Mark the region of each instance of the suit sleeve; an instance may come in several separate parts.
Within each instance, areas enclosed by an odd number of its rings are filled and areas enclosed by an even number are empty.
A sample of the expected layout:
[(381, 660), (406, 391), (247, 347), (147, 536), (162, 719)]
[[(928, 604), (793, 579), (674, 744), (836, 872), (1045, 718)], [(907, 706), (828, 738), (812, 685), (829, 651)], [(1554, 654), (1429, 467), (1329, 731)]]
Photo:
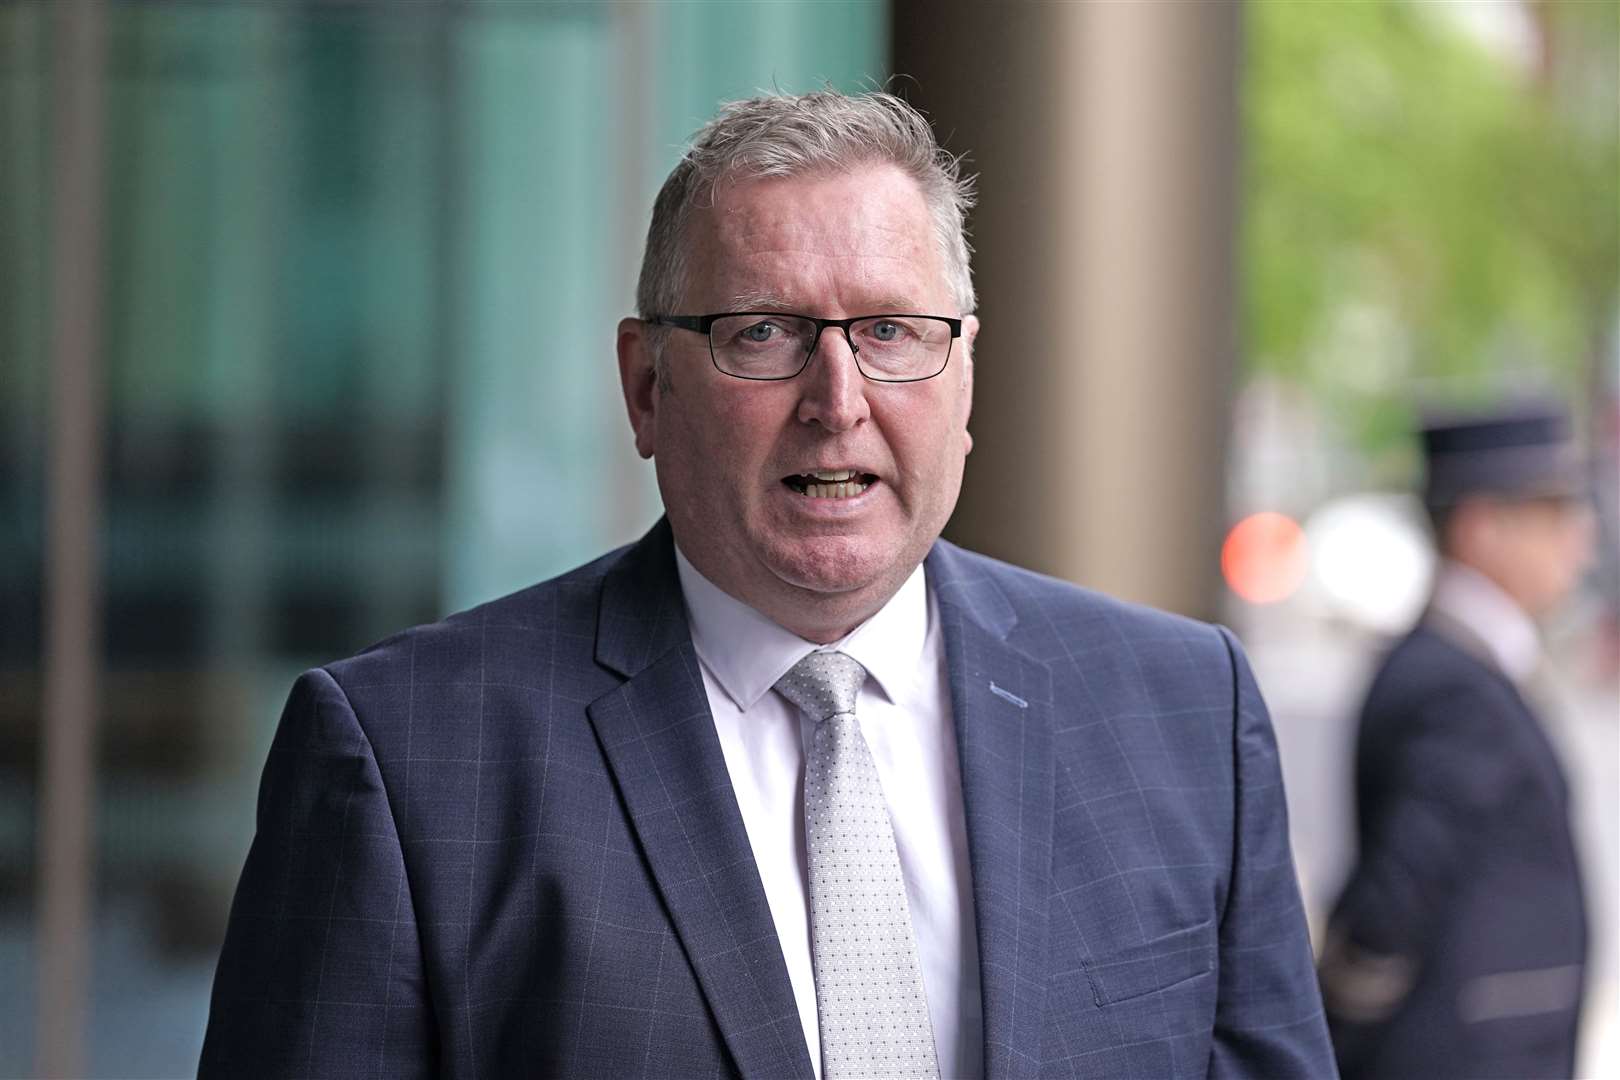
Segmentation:
[[(1482, 846), (1501, 829), (1503, 809), (1519, 804), (1516, 790), (1531, 780), (1510, 748), (1513, 734), (1496, 723), (1502, 709), (1476, 686), (1451, 682), (1400, 706), (1397, 712), (1375, 714), (1382, 721), (1376, 758), (1358, 761), (1358, 771), (1376, 771), (1379, 794), (1371, 810), (1365, 806), (1358, 864), (1335, 909), (1321, 959), (1320, 979), (1342, 1060), (1350, 1061), (1411, 992), (1420, 977), (1426, 947), (1458, 894), (1465, 868), (1477, 860)], [(1364, 729), (1360, 758), (1370, 754)]]
[(1363, 836), (1357, 872), (1340, 903), (1335, 925), (1354, 949), (1385, 957), (1403, 957), (1421, 951), (1457, 890), (1460, 875), (1498, 824), (1503, 808), (1515, 804), (1515, 788), (1526, 781), (1515, 754), (1503, 751), (1511, 736), (1491, 723), (1500, 709), (1470, 687), (1448, 687), (1446, 693), (1432, 695), (1401, 716), (1399, 747), (1383, 761), (1385, 786), (1391, 793), (1369, 835)]
[(1306, 1077), (1319, 1080), (1337, 1075), (1317, 987), (1307, 927), (1290, 850), (1286, 808), (1275, 739), (1266, 709), (1242, 650), (1227, 630), (1221, 630), (1233, 669), (1235, 816), (1230, 882), (1219, 931), (1218, 993), (1213, 1044), (1208, 1069), (1210, 1077)]
[(399, 838), (374, 753), (343, 690), (324, 669), (305, 673), (293, 688), (274, 740), (260, 787), (256, 831), (233, 903), (213, 989), (199, 1078), (309, 1077), (398, 1078), (430, 1075), (436, 1068), (437, 1051), (415, 916)]

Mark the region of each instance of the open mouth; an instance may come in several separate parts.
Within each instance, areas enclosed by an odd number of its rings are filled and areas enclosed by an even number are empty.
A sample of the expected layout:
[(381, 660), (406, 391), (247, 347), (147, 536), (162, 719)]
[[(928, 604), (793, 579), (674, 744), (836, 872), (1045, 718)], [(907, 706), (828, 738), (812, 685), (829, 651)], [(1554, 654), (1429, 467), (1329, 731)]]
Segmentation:
[(849, 498), (859, 495), (878, 480), (875, 475), (850, 469), (820, 470), (809, 474), (794, 474), (783, 478), (782, 482), (796, 492), (807, 497), (832, 499)]

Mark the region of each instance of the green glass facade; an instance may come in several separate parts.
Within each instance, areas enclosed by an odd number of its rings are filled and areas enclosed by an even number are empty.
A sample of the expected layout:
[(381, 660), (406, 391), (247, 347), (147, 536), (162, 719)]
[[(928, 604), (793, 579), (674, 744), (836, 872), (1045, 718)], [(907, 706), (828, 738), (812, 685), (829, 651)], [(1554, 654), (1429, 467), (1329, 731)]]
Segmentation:
[[(658, 514), (650, 467), (634, 458), (615, 379), (613, 324), (627, 312), (650, 199), (688, 134), (723, 100), (766, 88), (856, 87), (885, 77), (887, 12), (885, 3), (128, 4), (105, 5), (102, 273), (101, 711), (98, 717), (96, 899), (88, 1062), (95, 1075), (175, 1075), (194, 1069), (212, 964), (232, 884), (251, 836), (256, 778), (290, 679), (302, 667), (355, 651), (385, 634), (553, 574), (638, 535)], [(0, 1076), (33, 1071), (33, 899), (45, 588), (49, 413), (53, 8), (28, 4), (0, 7), (0, 520), (0, 969)]]

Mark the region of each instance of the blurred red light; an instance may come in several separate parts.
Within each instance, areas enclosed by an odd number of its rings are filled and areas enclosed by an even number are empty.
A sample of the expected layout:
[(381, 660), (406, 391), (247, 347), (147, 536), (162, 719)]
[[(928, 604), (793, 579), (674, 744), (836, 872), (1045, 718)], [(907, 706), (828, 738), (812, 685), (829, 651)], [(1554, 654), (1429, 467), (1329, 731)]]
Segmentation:
[(1284, 514), (1269, 511), (1256, 513), (1241, 520), (1230, 530), (1223, 544), (1221, 555), (1222, 572), (1229, 587), (1241, 598), (1255, 604), (1276, 603), (1289, 597), (1299, 588), (1308, 571), (1308, 553), (1304, 533), (1299, 524)]

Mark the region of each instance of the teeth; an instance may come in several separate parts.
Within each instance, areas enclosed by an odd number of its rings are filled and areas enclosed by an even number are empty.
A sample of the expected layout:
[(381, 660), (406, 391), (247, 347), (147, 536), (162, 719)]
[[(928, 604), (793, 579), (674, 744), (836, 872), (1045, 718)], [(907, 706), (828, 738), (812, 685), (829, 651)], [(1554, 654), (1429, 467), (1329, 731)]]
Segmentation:
[(835, 482), (847, 481), (854, 478), (856, 474), (854, 470), (847, 469), (827, 470), (817, 471), (809, 474), (819, 480)]
[(869, 485), (851, 481), (833, 483), (811, 483), (806, 486), (805, 495), (812, 498), (824, 498), (833, 499), (854, 497), (862, 493)]

